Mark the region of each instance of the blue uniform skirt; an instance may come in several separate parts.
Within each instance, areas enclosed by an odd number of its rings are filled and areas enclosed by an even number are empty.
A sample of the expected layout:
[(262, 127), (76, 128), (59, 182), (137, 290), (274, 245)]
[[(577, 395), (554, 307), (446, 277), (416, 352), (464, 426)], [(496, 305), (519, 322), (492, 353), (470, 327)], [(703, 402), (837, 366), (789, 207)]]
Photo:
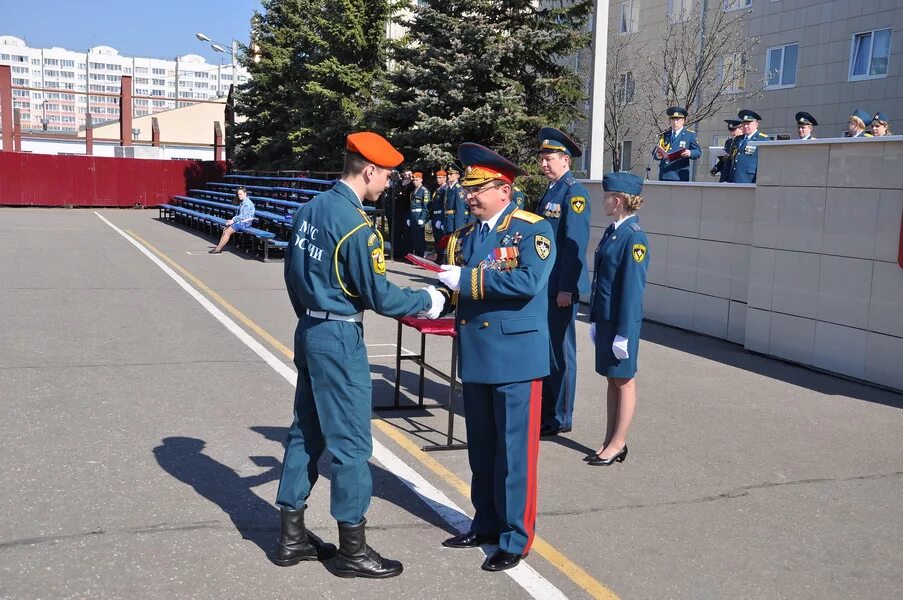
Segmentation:
[(614, 321), (598, 321), (596, 325), (596, 372), (603, 376), (624, 379), (631, 379), (635, 377), (637, 370), (637, 360), (642, 320), (638, 321), (630, 330), (630, 334), (628, 338), (628, 359), (620, 360), (615, 357), (611, 349), (616, 333)]

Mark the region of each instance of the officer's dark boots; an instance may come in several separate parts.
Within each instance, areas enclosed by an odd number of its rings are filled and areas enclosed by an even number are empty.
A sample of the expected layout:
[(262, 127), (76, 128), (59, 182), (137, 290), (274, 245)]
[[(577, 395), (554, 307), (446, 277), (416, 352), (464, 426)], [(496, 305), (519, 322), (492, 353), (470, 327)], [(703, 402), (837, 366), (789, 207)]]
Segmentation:
[(309, 561), (324, 560), (335, 556), (336, 550), (334, 545), (326, 543), (305, 528), (304, 519), (306, 505), (297, 510), (281, 509), (281, 538), (272, 561), (279, 566), (291, 566), (303, 561)]
[(384, 558), (366, 544), (365, 533), (366, 518), (356, 525), (350, 525), (339, 522), (339, 550), (335, 558), (328, 564), (331, 572), (337, 576), (342, 577), (386, 578), (399, 575), (404, 568), (399, 561)]

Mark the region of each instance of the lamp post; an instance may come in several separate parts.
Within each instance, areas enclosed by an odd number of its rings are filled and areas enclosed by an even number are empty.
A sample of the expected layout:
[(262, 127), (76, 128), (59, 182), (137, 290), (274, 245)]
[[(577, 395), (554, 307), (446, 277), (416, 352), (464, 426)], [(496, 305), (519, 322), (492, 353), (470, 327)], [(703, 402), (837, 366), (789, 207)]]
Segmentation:
[[(224, 43), (213, 40), (203, 33), (199, 32), (194, 35), (200, 42), (209, 42), (211, 47), (215, 52), (222, 53), (229, 53), (231, 60), (231, 81), (234, 83), (237, 79), (237, 65), (238, 45), (237, 41), (233, 38), (228, 46)], [(234, 98), (230, 92), (227, 102), (226, 129), (227, 136), (226, 153), (226, 161), (231, 160), (234, 150)], [(218, 69), (217, 78), (217, 87), (216, 94), (219, 98), (221, 89), (221, 69)]]

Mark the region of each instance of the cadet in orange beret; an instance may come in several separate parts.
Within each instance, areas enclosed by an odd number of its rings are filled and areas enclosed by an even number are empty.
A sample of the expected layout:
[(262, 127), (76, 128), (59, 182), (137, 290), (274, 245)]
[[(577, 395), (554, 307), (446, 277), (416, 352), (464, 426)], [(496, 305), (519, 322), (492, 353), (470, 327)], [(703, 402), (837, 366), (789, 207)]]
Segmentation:
[(430, 192), (423, 184), (423, 176), (422, 172), (414, 172), (412, 180), (413, 182), (413, 189), (411, 193), (410, 208), (407, 224), (409, 228), (412, 251), (417, 256), (424, 256), (425, 250), (425, 221), (428, 215), (428, 211), (427, 207), (430, 201)]
[[(385, 188), (391, 170), (402, 162), (403, 157), (386, 139), (370, 131), (348, 135), (342, 176), (335, 186), (299, 208), (295, 215), (284, 267), (287, 291), (299, 321), (295, 333), (295, 362), (298, 372), (293, 421), (287, 437), (283, 469), (276, 501), (281, 510), (282, 527), (280, 542), (273, 560), (282, 567), (304, 561), (331, 558), (325, 565), (340, 577), (386, 578), (402, 573), (402, 564), (382, 557), (366, 544), (364, 515), (370, 504), (372, 484), (368, 461), (373, 450), (370, 432), (371, 380), (362, 322), (364, 309), (395, 318), (422, 312), (432, 319), (439, 316), (446, 298), (432, 286), (421, 290), (401, 289), (387, 280), (382, 236), (363, 210), (362, 200), (375, 201)], [(317, 479), (317, 463), (325, 448), (332, 454), (331, 515), (338, 521), (339, 551), (304, 529), (305, 504)]]

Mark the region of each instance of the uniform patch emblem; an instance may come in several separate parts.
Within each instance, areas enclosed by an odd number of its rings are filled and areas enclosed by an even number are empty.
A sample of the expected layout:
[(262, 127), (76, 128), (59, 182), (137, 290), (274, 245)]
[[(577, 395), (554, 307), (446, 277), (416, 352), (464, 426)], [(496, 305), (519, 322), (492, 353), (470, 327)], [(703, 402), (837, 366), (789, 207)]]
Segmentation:
[(586, 199), (581, 196), (576, 196), (571, 198), (571, 207), (574, 213), (581, 214), (584, 210), (586, 206)]
[(551, 252), (551, 241), (546, 237), (538, 234), (535, 238), (535, 249), (539, 257), (543, 260), (547, 259)]
[(373, 268), (376, 273), (383, 276), (386, 272), (386, 267), (385, 258), (383, 252), (381, 248), (376, 248), (371, 253)]
[(647, 253), (647, 247), (642, 244), (634, 244), (632, 248), (632, 256), (636, 262), (641, 263), (645, 260)]

